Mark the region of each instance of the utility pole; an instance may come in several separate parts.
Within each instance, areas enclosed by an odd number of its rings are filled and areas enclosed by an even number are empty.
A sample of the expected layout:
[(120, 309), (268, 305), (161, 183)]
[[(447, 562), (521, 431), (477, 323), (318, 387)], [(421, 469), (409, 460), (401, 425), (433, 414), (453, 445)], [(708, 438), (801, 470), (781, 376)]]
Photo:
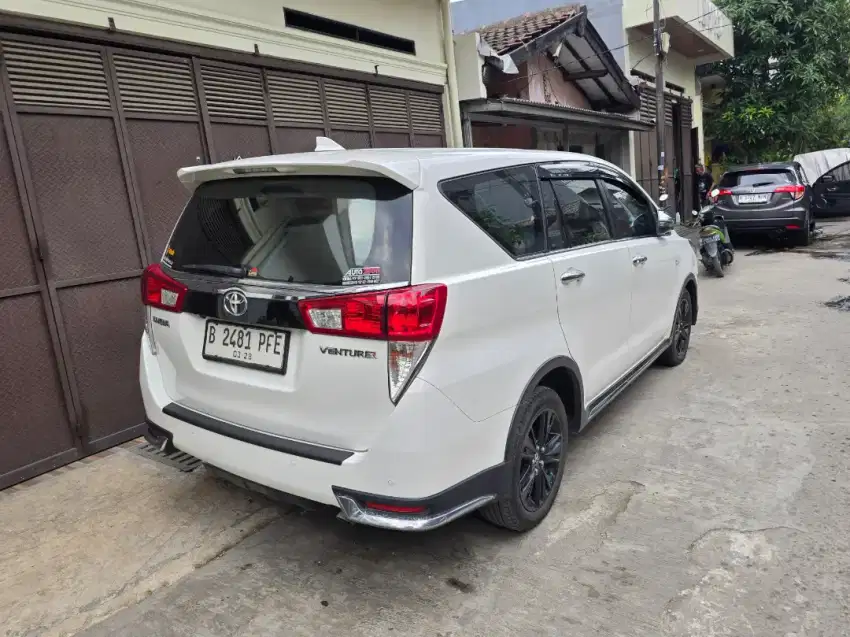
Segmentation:
[(663, 69), (665, 54), (661, 27), (660, 0), (653, 0), (653, 36), (656, 61), (655, 79), (656, 93), (656, 131), (659, 189), (659, 195), (666, 193), (666, 185), (665, 138), (666, 114)]

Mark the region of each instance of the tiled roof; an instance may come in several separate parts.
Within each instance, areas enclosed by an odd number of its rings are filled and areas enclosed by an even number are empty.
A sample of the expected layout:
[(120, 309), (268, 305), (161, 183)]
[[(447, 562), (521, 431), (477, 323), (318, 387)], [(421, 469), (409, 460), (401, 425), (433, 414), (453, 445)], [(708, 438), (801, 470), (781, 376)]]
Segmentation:
[(505, 54), (533, 40), (580, 13), (583, 5), (568, 5), (538, 12), (524, 14), (505, 21), (483, 27), (477, 30), (485, 41), (499, 54)]

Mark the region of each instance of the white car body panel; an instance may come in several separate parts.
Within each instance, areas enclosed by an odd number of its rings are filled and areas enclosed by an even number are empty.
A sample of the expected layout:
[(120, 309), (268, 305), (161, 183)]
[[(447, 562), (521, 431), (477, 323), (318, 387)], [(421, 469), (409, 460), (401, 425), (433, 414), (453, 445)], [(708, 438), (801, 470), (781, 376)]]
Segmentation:
[[(630, 332), (631, 293), (633, 270), (627, 242), (609, 242), (573, 249), (549, 255), (554, 266), (553, 283), (557, 291), (558, 315), (562, 331), (574, 359), (583, 373), (585, 407), (628, 368), (631, 361)], [(584, 278), (565, 283), (560, 278), (572, 268), (585, 274)]]

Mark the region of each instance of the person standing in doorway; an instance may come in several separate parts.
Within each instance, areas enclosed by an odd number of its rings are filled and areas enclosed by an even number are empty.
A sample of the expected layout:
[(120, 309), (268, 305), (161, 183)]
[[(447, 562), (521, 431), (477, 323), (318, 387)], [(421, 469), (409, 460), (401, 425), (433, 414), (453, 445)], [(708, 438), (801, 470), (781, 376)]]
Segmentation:
[(709, 194), (714, 184), (714, 180), (710, 172), (708, 172), (702, 164), (698, 163), (695, 168), (696, 174), (696, 209), (699, 210), (707, 202)]

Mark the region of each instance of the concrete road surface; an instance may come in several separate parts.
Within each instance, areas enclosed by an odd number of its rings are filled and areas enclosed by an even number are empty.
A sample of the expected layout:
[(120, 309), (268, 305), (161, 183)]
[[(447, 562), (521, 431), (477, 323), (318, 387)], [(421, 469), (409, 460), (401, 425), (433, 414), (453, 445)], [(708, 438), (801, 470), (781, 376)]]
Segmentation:
[(331, 512), (288, 513), (197, 570), (82, 633), (87, 637), (332, 635), (361, 636), (572, 636), (809, 637), (850, 635), (850, 373), (850, 313), (824, 306), (824, 302), (850, 293), (850, 223), (824, 224), (827, 237), (808, 252), (741, 250), (726, 279), (701, 278), (701, 315), (686, 365), (676, 370), (653, 369), (583, 434), (572, 439), (567, 472), (559, 498), (549, 518), (532, 533), (514, 536), (472, 517), (428, 535), (403, 535), (350, 526), (335, 520)]

